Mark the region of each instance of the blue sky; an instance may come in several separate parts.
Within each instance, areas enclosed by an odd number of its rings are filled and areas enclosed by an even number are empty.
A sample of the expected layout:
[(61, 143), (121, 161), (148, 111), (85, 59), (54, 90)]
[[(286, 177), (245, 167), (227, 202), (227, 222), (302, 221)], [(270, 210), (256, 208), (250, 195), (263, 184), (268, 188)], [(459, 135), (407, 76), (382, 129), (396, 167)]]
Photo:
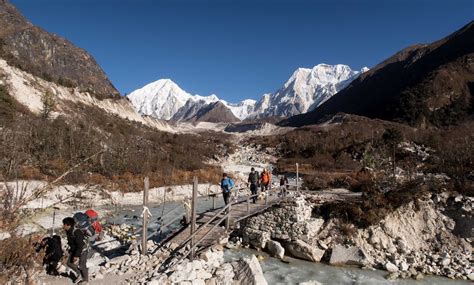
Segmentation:
[(307, 1), (303, 0), (252, 0), (237, 1), (227, 0), (170, 0), (164, 1), (142, 0), (11, 0), (29, 20), (49, 31), (61, 35), (92, 54), (122, 94), (130, 92), (160, 78), (170, 78), (190, 93), (203, 95), (216, 94), (227, 101), (236, 102), (246, 98), (258, 99), (263, 93), (272, 92), (281, 87), (297, 67), (312, 67), (319, 63), (337, 64), (342, 62), (357, 70), (365, 66), (372, 67), (402, 48), (417, 43), (429, 43), (453, 32), (474, 19), (474, 0), (394, 0), (390, 1), (346, 0)]

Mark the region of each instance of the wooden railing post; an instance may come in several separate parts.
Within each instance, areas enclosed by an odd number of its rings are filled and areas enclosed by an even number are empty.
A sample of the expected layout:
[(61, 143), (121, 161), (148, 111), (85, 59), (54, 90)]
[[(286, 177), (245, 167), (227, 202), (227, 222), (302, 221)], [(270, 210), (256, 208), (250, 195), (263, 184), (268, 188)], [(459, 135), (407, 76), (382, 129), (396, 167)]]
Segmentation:
[(217, 194), (213, 194), (212, 199), (212, 209), (214, 210), (216, 207), (216, 200), (215, 199)]
[(145, 176), (144, 182), (143, 203), (143, 211), (142, 215), (143, 215), (142, 236), (142, 254), (146, 254), (147, 252), (147, 236), (148, 238), (147, 232), (147, 228), (149, 211), (147, 210), (148, 204), (148, 198), (149, 182), (149, 178)]
[(296, 163), (296, 191), (299, 191), (299, 165), (300, 164)]
[(230, 226), (230, 221), (231, 205), (233, 204), (229, 203), (228, 205), (227, 214), (226, 213), (227, 217), (225, 221), (225, 226), (226, 230), (229, 230)]
[[(196, 214), (197, 200), (198, 184), (198, 180), (196, 176), (194, 176), (193, 181), (192, 201), (191, 210), (191, 230), (190, 235), (193, 235), (196, 229)], [(194, 235), (191, 239), (191, 259), (195, 258), (194, 257), (194, 239), (195, 241)]]

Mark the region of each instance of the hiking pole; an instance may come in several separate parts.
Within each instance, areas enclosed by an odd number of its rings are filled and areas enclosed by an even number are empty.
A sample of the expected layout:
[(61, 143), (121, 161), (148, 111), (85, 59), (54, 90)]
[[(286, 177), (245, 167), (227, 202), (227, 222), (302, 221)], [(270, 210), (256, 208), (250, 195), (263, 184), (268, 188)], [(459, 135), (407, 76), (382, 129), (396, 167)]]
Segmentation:
[(52, 235), (55, 235), (55, 220), (56, 210), (59, 210), (59, 207), (53, 207), (53, 220), (52, 231)]

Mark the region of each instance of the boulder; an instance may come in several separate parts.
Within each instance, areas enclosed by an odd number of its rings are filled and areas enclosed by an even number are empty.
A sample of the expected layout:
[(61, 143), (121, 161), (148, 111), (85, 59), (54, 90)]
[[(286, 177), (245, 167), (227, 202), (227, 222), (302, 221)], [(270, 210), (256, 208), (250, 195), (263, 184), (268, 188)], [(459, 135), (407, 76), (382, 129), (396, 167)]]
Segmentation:
[(293, 241), (285, 243), (285, 248), (288, 253), (294, 257), (306, 260), (315, 262), (319, 262), (323, 256), (325, 252), (325, 251), (320, 249), (301, 240), (295, 240), (297, 241)]
[(241, 284), (258, 285), (266, 285), (268, 284), (266, 280), (263, 275), (263, 272), (261, 268), (260, 264), (255, 255), (253, 255), (249, 258), (244, 258), (240, 259), (237, 263), (234, 263), (234, 271), (235, 275), (234, 280)]
[(299, 283), (297, 284), (299, 285), (321, 285), (323, 284), (319, 282), (314, 280), (309, 280), (311, 281), (307, 281)]
[(409, 267), (407, 263), (403, 261), (402, 261), (399, 266), (400, 270), (403, 271), (408, 271)]
[(126, 262), (130, 260), (132, 258), (128, 255), (122, 255), (124, 256), (119, 256), (115, 258), (114, 258), (109, 261), (110, 265), (118, 265), (124, 262)]
[(353, 265), (364, 266), (367, 262), (367, 257), (363, 250), (355, 246), (347, 248), (341, 245), (338, 245), (333, 248), (329, 263), (332, 265)]
[(390, 262), (388, 262), (385, 264), (385, 268), (388, 272), (393, 273), (398, 272), (398, 267), (394, 264)]
[(244, 242), (248, 243), (254, 247), (258, 249), (264, 249), (266, 245), (266, 242), (270, 240), (270, 233), (265, 231), (257, 230), (250, 228), (246, 228), (244, 232), (243, 239)]
[(266, 246), (268, 252), (269, 252), (271, 256), (281, 259), (285, 256), (284, 255), (285, 250), (280, 243), (272, 240), (271, 240), (266, 243)]

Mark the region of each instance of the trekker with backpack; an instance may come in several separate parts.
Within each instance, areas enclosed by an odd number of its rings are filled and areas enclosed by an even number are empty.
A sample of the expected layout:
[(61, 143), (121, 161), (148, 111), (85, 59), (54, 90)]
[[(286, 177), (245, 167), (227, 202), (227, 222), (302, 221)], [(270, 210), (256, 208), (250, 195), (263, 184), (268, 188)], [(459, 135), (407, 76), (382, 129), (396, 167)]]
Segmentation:
[(281, 176), (280, 181), (280, 189), (282, 197), (287, 195), (287, 191), (289, 187), (289, 182), (286, 174), (285, 174)]
[[(68, 258), (67, 265), (70, 268), (74, 271), (76, 275), (72, 280), (76, 283), (81, 283), (88, 282), (88, 275), (87, 260), (89, 248), (89, 242), (88, 237), (84, 234), (82, 229), (76, 227), (76, 223), (75, 219), (71, 217), (63, 218), (63, 228), (66, 232), (69, 248), (69, 254)], [(79, 279), (80, 276), (83, 279)]]
[(263, 192), (269, 189), (269, 185), (271, 180), (271, 174), (264, 168), (261, 174), (260, 180), (261, 184), (261, 191)]
[[(248, 184), (250, 184), (250, 190), (252, 195), (256, 195), (257, 193), (258, 186), (259, 180), (259, 175), (257, 171), (252, 167), (248, 179)], [(253, 203), (256, 203), (257, 196), (255, 196), (251, 199), (253, 199)]]
[(226, 173), (223, 173), (223, 177), (221, 181), (221, 188), (225, 204), (226, 205), (229, 203), (231, 191), (235, 184), (233, 180), (232, 179), (228, 177)]

